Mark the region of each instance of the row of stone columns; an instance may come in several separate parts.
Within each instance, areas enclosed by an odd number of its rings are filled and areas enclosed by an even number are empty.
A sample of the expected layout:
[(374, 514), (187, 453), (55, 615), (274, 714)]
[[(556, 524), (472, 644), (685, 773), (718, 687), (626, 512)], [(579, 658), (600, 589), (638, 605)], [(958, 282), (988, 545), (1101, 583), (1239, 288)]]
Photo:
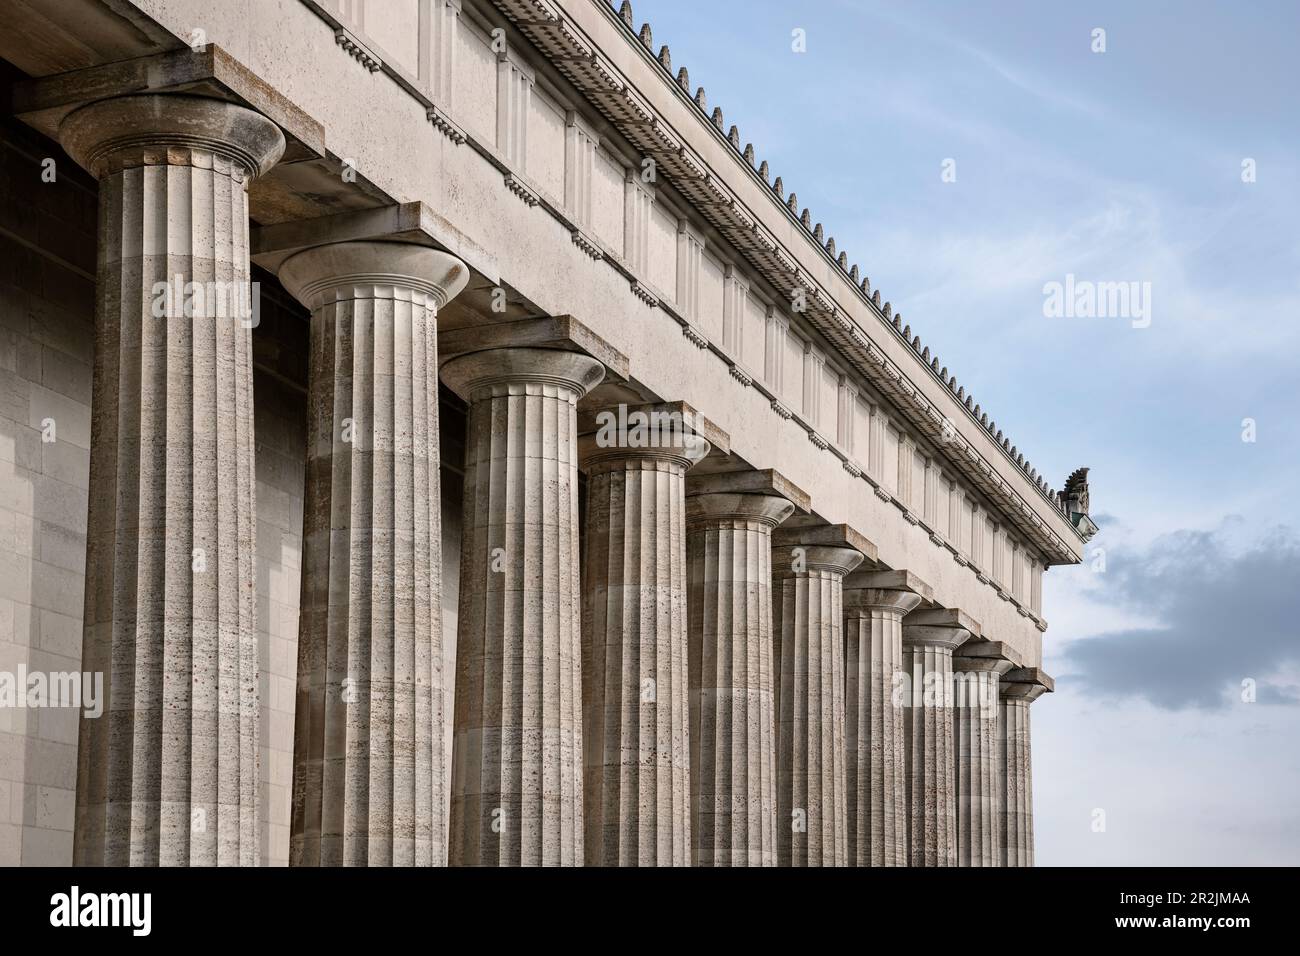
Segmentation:
[[(782, 525), (795, 507), (781, 495), (694, 489), (686, 474), (710, 449), (699, 435), (671, 432), (640, 448), (578, 435), (576, 405), (604, 376), (598, 360), (557, 349), (497, 348), (438, 362), (437, 311), (466, 285), (467, 267), (449, 254), (404, 243), (340, 242), (302, 251), (283, 262), (280, 280), (311, 311), (306, 495), (290, 862), (299, 865), (946, 865), (1032, 862), (1027, 706), (1044, 684), (988, 652), (959, 657), (955, 671), (975, 678), (952, 700), (953, 652), (970, 634), (960, 612), (919, 608), (926, 588), (907, 572), (858, 571), (864, 554), (833, 535)], [(259, 114), (225, 102), (171, 94), (106, 100), (70, 113), (61, 130), (66, 148), (102, 181), (86, 609), (86, 667), (109, 675), (106, 718), (81, 722), (75, 860), (82, 864), (249, 864), (256, 861), (257, 654), (253, 622), (252, 323), (207, 304), (183, 311), (151, 294), (157, 282), (248, 284), (247, 181), (276, 162), (285, 141)], [(438, 377), (468, 401), (458, 652), (455, 678), (442, 674)], [(578, 521), (578, 468), (588, 473), (586, 529)], [(443, 713), (447, 681), (455, 679), (455, 714)], [(444, 753), (445, 720), (453, 720), (453, 754)]]

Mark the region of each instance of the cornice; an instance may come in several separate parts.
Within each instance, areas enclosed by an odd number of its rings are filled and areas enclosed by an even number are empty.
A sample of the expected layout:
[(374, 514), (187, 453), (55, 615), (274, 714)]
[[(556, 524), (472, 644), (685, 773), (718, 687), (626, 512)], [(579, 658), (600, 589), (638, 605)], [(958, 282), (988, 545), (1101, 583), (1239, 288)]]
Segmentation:
[(946, 452), (961, 473), (1000, 507), (1011, 521), (1054, 563), (1077, 563), (1083, 538), (1071, 522), (1059, 497), (966, 392), (902, 321), (842, 253), (836, 254), (833, 238), (822, 242), (820, 224), (814, 225), (807, 211), (797, 216), (795, 195), (784, 201), (780, 180), (768, 182), (766, 162), (755, 168), (752, 144), (742, 148), (735, 125), (726, 134), (720, 108), (710, 113), (702, 88), (692, 98), (684, 69), (674, 78), (667, 46), (655, 56), (648, 24), (636, 31), (627, 2), (617, 14), (604, 0), (592, 0), (640, 56), (693, 112), (698, 122), (731, 152), (741, 172), (762, 186), (788, 223), (798, 227), (832, 277), (838, 275), (849, 293), (907, 349), (929, 378), (949, 393), (952, 404), (1038, 493), (1044, 504), (1058, 515), (1077, 543), (1071, 545), (1045, 523), (1037, 510), (959, 430), (912, 379), (916, 366), (906, 372), (840, 306), (833, 293), (822, 286), (740, 200), (607, 58), (554, 0), (490, 0), (604, 115), (634, 147), (655, 160), (658, 170), (695, 208), (778, 291), (792, 296), (801, 288), (808, 308), (802, 313), (809, 324), (836, 345), (839, 354), (898, 405), (906, 418), (932, 443), (955, 446)]

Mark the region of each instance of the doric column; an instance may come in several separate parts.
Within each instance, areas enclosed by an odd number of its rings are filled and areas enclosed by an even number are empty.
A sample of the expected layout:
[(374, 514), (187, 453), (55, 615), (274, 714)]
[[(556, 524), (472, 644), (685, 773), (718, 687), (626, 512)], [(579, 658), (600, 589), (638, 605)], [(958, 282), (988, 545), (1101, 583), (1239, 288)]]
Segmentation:
[(687, 498), (687, 532), (691, 774), (694, 864), (704, 866), (772, 866), (776, 864), (776, 787), (771, 585), (771, 530), (792, 513), (793, 504), (775, 495), (712, 492)]
[(444, 690), (442, 670), (437, 331), (437, 310), (464, 287), (468, 271), (458, 259), (430, 248), (390, 242), (345, 242), (313, 248), (290, 257), (280, 268), (280, 281), (311, 311), (307, 451), (290, 862), (295, 865), (445, 865)]
[(904, 719), (907, 682), (902, 645), (903, 619), (930, 591), (921, 579), (905, 571), (857, 572), (846, 577), (843, 587), (844, 621), (846, 648), (846, 753), (848, 800), (848, 861), (853, 866), (905, 866), (907, 862), (907, 803)]
[(572, 352), (531, 348), (504, 348), (471, 353), (451, 360), (442, 368), (443, 381), (468, 402), (449, 858), (452, 865), (582, 865), (583, 825), (579, 584), (577, 400), (604, 378), (600, 361)]
[(845, 754), (845, 687), (842, 588), (843, 577), (863, 561), (863, 552), (850, 547), (825, 545), (814, 529), (778, 529), (773, 538), (773, 634), (776, 675), (777, 793), (777, 863), (782, 866), (847, 866), (847, 784)]
[(585, 849), (589, 865), (689, 866), (690, 806), (686, 602), (685, 476), (688, 469), (707, 454), (710, 443), (677, 427), (637, 437), (604, 430), (579, 440), (580, 457), (588, 475), (583, 594), (583, 665)]
[(904, 621), (903, 644), (905, 667), (910, 677), (910, 687), (905, 695), (904, 738), (908, 811), (908, 865), (913, 866), (956, 866), (953, 706), (952, 653), (979, 627), (958, 610), (931, 609), (912, 612)]
[(1001, 807), (1001, 837), (1004, 866), (1034, 866), (1034, 854), (1029, 705), (1043, 694), (1054, 689), (1054, 680), (1037, 668), (1018, 668), (1008, 672), (999, 683), (999, 740)]
[(256, 865), (257, 855), (258, 652), (254, 608), (254, 458), (247, 185), (277, 162), (285, 146), (279, 127), (259, 114), (224, 101), (181, 95), (143, 95), (101, 100), (73, 111), (63, 120), (58, 137), (69, 154), (98, 178), (100, 207), (83, 668), (105, 674), (110, 703), (101, 719), (81, 719), (74, 859), (77, 865)]
[(969, 641), (954, 654), (954, 715), (957, 857), (959, 866), (1002, 866), (1000, 775), (998, 771), (999, 743), (998, 739), (999, 679), (1014, 666), (1001, 642)]

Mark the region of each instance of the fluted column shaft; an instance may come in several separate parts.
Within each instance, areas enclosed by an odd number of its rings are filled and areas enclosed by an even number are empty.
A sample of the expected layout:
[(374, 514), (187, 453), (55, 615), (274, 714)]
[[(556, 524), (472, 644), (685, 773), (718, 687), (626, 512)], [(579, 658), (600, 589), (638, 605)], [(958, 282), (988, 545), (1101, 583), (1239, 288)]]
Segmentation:
[(99, 227), (83, 668), (105, 674), (109, 700), (103, 717), (80, 721), (74, 862), (79, 865), (255, 865), (258, 857), (258, 660), (254, 597), (254, 456), (247, 183), (278, 161), (285, 144), (279, 129), (263, 116), (232, 104), (198, 97), (149, 95), (102, 100), (69, 113), (58, 134), (69, 154), (99, 178)]
[(1021, 680), (1023, 670), (1013, 670), (999, 683), (998, 744), (999, 770), (997, 783), (1000, 793), (1000, 830), (1003, 866), (1034, 866), (1034, 852), (1031, 758), (1030, 705), (1049, 688), (1032, 680)]
[(685, 475), (688, 468), (707, 454), (709, 443), (692, 434), (656, 434), (648, 447), (628, 447), (621, 437), (585, 436), (579, 443), (588, 477), (583, 594), (583, 663), (585, 851), (588, 865), (689, 866), (690, 805), (686, 605)]
[(438, 309), (463, 287), (468, 272), (458, 259), (425, 247), (385, 242), (346, 242), (318, 247), (292, 256), (281, 266), (280, 281), (312, 311), (308, 387), (308, 438), (290, 857), (291, 865), (445, 865), (444, 708), (440, 615), (441, 567), (436, 319)]
[(603, 378), (603, 366), (593, 359), (570, 352), (521, 348), (477, 352), (451, 360), (442, 368), (443, 380), (469, 402), (467, 433), (449, 861), (454, 865), (582, 865), (583, 859), (581, 680), (576, 402)]
[(908, 813), (908, 866), (953, 866), (957, 865), (953, 707), (952, 652), (970, 633), (960, 628), (904, 624), (903, 643), (905, 666), (911, 682), (905, 698), (904, 735)]
[(714, 493), (687, 498), (688, 605), (692, 814), (692, 841), (695, 866), (771, 866), (776, 864), (776, 757), (774, 727), (774, 673), (772, 653), (771, 530), (792, 512), (793, 504), (778, 496)]
[(853, 549), (821, 546), (787, 545), (773, 550), (773, 632), (776, 667), (777, 761), (777, 861), (782, 866), (847, 866), (847, 782), (845, 756), (845, 690), (842, 585), (844, 575), (861, 563), (863, 556)]
[(846, 661), (846, 752), (848, 799), (848, 860), (854, 866), (905, 866), (907, 862), (907, 800), (905, 744), (905, 689), (902, 638), (904, 615), (921, 601), (921, 595), (909, 591), (852, 586), (852, 575), (844, 586)]
[(1010, 661), (991, 658), (972, 658), (959, 654), (953, 657), (954, 681), (955, 798), (957, 845), (957, 866), (1002, 866), (1000, 774), (998, 770), (999, 677), (1013, 666)]

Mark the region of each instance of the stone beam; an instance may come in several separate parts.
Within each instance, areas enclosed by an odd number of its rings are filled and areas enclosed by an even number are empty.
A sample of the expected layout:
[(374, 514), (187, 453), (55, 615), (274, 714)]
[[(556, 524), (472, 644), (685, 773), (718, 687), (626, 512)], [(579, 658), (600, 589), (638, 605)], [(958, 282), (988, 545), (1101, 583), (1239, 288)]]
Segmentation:
[(16, 83), (11, 96), (12, 113), (51, 139), (58, 139), (58, 128), (65, 116), (79, 106), (111, 96), (152, 93), (182, 93), (231, 102), (251, 108), (279, 126), (287, 142), (281, 163), (294, 163), (326, 156), (324, 127), (216, 44), (208, 43), (202, 50), (184, 49), (119, 61)]
[(250, 228), (250, 245), (253, 263), (277, 273), (281, 263), (295, 253), (322, 244), (351, 241), (391, 241), (432, 247), (453, 253), (489, 283), (499, 286), (500, 280), (495, 256), (475, 243), (426, 204), (418, 202), (394, 203), (311, 218), (298, 219)]

